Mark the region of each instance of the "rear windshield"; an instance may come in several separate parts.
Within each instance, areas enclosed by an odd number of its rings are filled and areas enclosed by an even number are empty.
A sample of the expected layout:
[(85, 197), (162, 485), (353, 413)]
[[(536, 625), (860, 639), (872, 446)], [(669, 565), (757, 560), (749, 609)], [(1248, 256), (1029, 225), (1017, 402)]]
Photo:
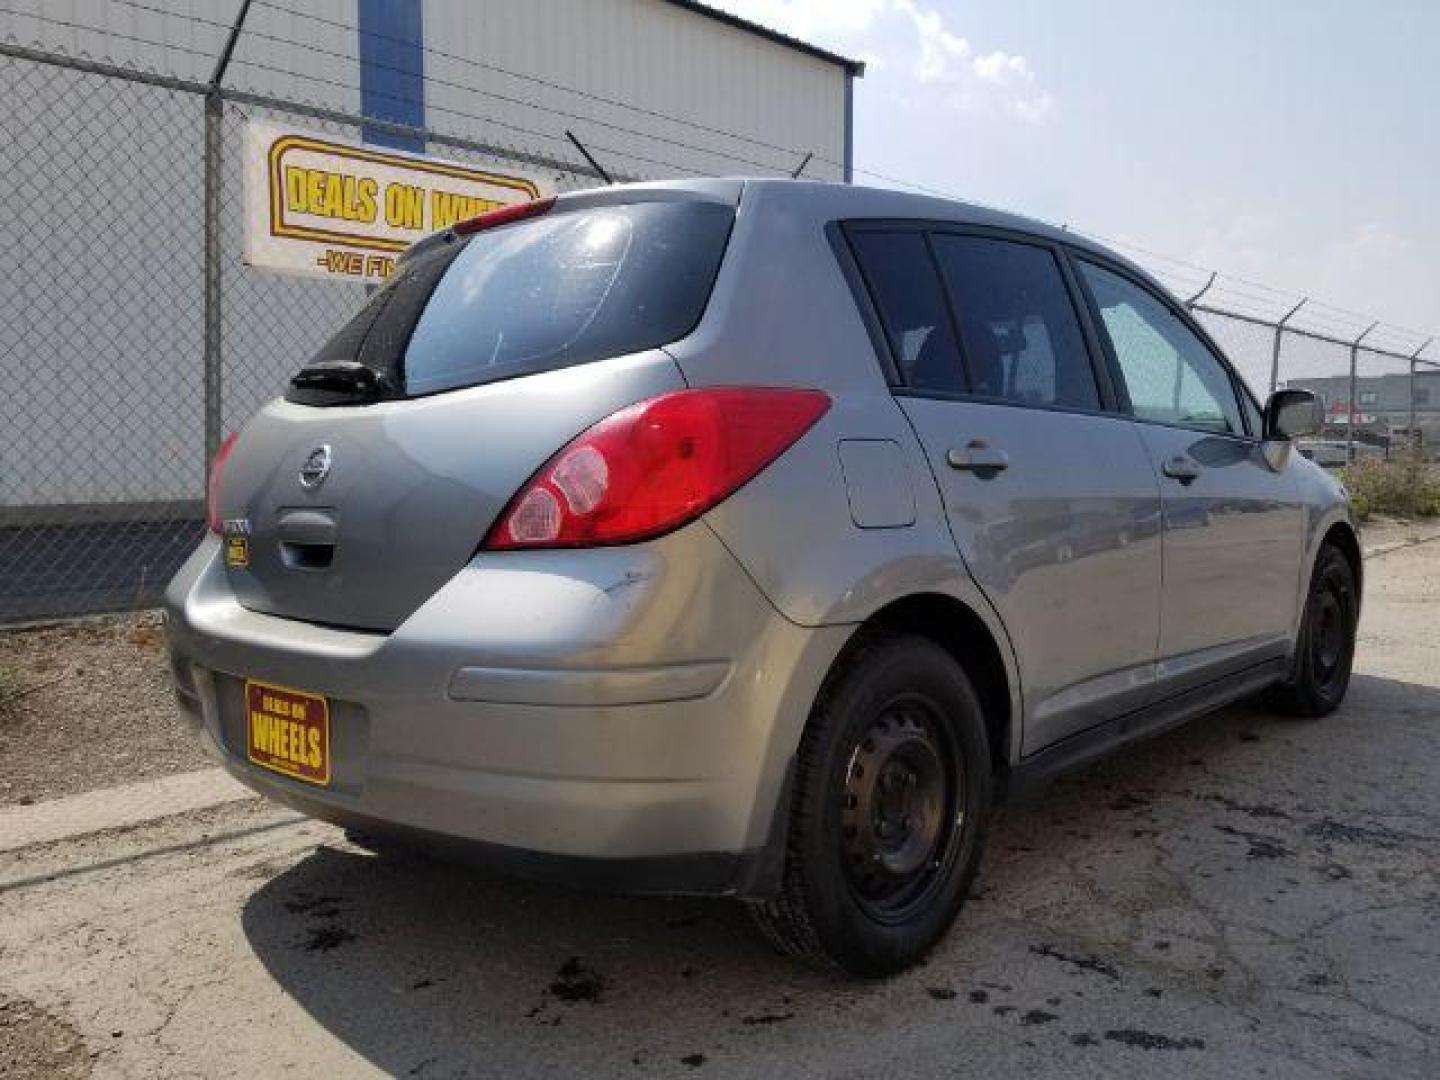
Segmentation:
[(421, 395), (544, 371), (651, 348), (683, 338), (697, 324), (708, 299), (734, 218), (733, 208), (705, 201), (637, 203), (554, 213), (474, 235), (449, 264), (430, 295), (411, 334), (401, 367), (406, 395)]

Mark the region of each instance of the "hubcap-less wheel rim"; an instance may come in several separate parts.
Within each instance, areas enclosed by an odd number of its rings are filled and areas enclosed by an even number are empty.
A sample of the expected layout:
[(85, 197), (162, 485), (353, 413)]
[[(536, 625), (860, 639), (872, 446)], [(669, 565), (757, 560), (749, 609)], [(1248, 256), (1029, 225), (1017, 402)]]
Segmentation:
[(1349, 647), (1347, 609), (1340, 585), (1334, 581), (1327, 580), (1323, 584), (1322, 590), (1313, 598), (1310, 619), (1310, 646), (1312, 671), (1316, 688), (1328, 696), (1336, 691), (1345, 674), (1345, 661)]
[(953, 857), (961, 825), (959, 773), (936, 706), (922, 699), (905, 699), (883, 709), (858, 740), (848, 761), (842, 795), (841, 830), (842, 856), (847, 884), (857, 905), (881, 923), (900, 921), (928, 902), (944, 879), (944, 871)]

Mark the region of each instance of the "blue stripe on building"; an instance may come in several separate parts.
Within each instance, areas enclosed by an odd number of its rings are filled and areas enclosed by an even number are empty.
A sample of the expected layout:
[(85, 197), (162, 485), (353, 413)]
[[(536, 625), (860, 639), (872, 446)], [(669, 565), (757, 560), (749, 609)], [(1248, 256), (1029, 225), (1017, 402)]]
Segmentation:
[[(357, 0), (360, 73), (361, 111), (367, 117), (420, 128), (425, 124), (424, 85), (423, 0)], [(425, 144), (423, 138), (379, 130), (367, 126), (361, 129), (366, 142), (414, 152), (424, 152)]]

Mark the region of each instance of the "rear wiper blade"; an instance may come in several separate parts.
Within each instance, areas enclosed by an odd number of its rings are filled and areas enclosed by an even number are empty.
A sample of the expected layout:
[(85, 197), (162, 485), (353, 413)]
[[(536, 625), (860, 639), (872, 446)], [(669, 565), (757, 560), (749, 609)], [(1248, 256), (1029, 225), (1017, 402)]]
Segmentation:
[(312, 364), (303, 368), (290, 379), (292, 389), (303, 391), (312, 390), (336, 392), (367, 400), (375, 400), (387, 395), (392, 388), (390, 381), (384, 374), (356, 361), (340, 361)]

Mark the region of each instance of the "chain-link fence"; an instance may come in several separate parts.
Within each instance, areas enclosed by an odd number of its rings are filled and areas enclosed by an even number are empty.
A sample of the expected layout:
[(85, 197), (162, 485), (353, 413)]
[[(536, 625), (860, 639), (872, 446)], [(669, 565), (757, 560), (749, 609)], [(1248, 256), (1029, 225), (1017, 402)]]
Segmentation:
[(1323, 465), (1336, 466), (1364, 457), (1387, 457), (1406, 450), (1440, 461), (1440, 363), (1430, 355), (1434, 337), (1381, 323), (1351, 311), (1239, 279), (1228, 279), (1144, 250), (1131, 252), (1185, 301), (1261, 401), (1278, 388), (1303, 388), (1318, 393), (1325, 408), (1325, 427), (1315, 438), (1305, 440), (1302, 450)]
[[(1322, 330), (1195, 302), (1191, 308), (1261, 400), (1281, 387), (1308, 389), (1318, 394), (1325, 409), (1325, 424), (1318, 436), (1303, 441), (1301, 450), (1323, 465), (1338, 466), (1363, 457), (1388, 457), (1407, 451), (1440, 460), (1440, 363), (1422, 356), (1431, 339), (1370, 323), (1358, 328), (1333, 325)], [(1369, 344), (1378, 337), (1389, 338), (1386, 346)]]
[[(213, 92), (212, 86), (4, 43), (0, 53), (0, 171), (10, 187), (0, 209), (0, 270), (6, 290), (0, 318), (0, 622), (152, 605), (203, 532), (205, 474), (222, 432), (233, 430), (284, 387), (297, 365), (361, 304), (366, 285), (259, 273), (244, 265), (243, 136), (246, 119), (269, 120), (359, 143), (376, 121), (312, 104), (277, 102), (252, 92)], [(596, 183), (589, 168), (430, 131), (415, 132), (453, 161), (522, 164), (561, 191)]]
[[(10, 187), (0, 206), (0, 365), (0, 622), (149, 606), (202, 535), (206, 468), (221, 438), (282, 389), (291, 373), (362, 301), (365, 285), (260, 274), (243, 263), (242, 137), (246, 119), (269, 120), (360, 142), (379, 130), (423, 139), (434, 151), (461, 162), (522, 164), (561, 191), (597, 182), (595, 169), (557, 156), (550, 142), (524, 147), (376, 121), (326, 101), (288, 102), (248, 89), (221, 88), (219, 73), (207, 82), (49, 52), (10, 41), (0, 45), (0, 171)], [(1212, 276), (1203, 289), (1190, 289), (1194, 309), (1260, 396), (1278, 385), (1310, 386), (1326, 397), (1330, 421), (1316, 457), (1386, 452), (1402, 438), (1440, 447), (1440, 366), (1421, 355), (1429, 343), (1390, 328), (1362, 325), (1349, 335), (1346, 313), (1317, 304), (1295, 311), (1275, 293), (1275, 312), (1245, 305), (1246, 285), (1219, 283)], [(635, 151), (622, 161), (636, 175), (678, 175), (699, 170)], [(217, 23), (204, 53), (221, 56), (224, 27)], [(770, 171), (789, 172), (785, 152)], [(756, 162), (729, 151), (752, 174)], [(726, 158), (712, 143), (698, 152)], [(1167, 282), (1181, 292), (1184, 272)]]

